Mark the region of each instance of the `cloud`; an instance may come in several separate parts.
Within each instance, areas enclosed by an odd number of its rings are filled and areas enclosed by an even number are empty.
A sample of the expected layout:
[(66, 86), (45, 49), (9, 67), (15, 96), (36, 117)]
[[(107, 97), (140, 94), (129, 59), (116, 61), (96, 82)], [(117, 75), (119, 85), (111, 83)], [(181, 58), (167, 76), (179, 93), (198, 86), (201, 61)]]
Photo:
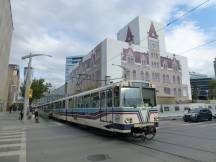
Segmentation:
[(195, 6), (202, 1), (192, 0), (165, 0), (161, 1), (155, 0), (138, 0), (135, 2), (128, 0), (77, 0), (60, 0), (56, 1), (50, 0), (37, 1), (33, 0), (12, 0), (12, 8), (14, 25), (14, 29), (11, 54), (10, 62), (20, 64), (22, 69), (27, 64), (21, 60), (21, 56), (28, 54), (29, 52), (49, 54), (53, 55), (53, 58), (44, 58), (46, 57), (35, 58), (33, 62), (34, 69), (41, 69), (35, 72), (35, 77), (43, 77), (54, 84), (59, 85), (64, 83), (65, 56), (82, 55), (86, 54), (95, 46), (106, 37), (116, 38), (117, 31), (134, 18), (139, 15), (144, 16), (153, 20), (165, 23), (172, 17), (174, 11), (180, 13), (178, 5), (189, 7)]
[(195, 22), (188, 22), (184, 21), (179, 25), (174, 27), (171, 31), (167, 32), (166, 39), (166, 43), (167, 51), (173, 53), (174, 53), (185, 56), (188, 58), (189, 66), (190, 71), (193, 71), (205, 74), (212, 76), (214, 72), (213, 71), (213, 60), (215, 56), (215, 52), (216, 48), (215, 46), (211, 46), (209, 45), (200, 47), (193, 50), (188, 50), (201, 45), (204, 44), (210, 40), (214, 39), (213, 35), (206, 34)]

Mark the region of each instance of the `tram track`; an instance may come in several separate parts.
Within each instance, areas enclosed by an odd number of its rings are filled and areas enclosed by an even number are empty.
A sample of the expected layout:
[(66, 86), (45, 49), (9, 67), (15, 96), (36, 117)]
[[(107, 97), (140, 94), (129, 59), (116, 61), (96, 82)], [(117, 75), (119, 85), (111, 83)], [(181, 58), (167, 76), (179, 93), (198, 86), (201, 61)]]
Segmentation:
[(200, 160), (199, 160), (189, 157), (185, 156), (175, 153), (170, 152), (163, 150), (159, 149), (149, 146), (143, 145), (143, 143), (133, 141), (129, 139), (125, 140), (124, 141), (133, 145), (134, 145), (144, 148), (155, 151), (162, 153), (163, 153), (179, 158), (183, 160), (186, 160), (192, 162), (205, 162)]
[(213, 151), (209, 151), (207, 150), (194, 147), (184, 145), (180, 144), (170, 143), (172, 142), (163, 141), (155, 139), (151, 140), (153, 141), (166, 144), (173, 145), (179, 147), (191, 149), (204, 152), (214, 154), (216, 154), (216, 152)]
[(202, 139), (203, 141), (203, 139), (213, 141), (211, 140), (215, 141), (216, 139), (216, 138), (202, 137), (190, 135), (188, 135), (181, 133), (176, 133), (168, 131), (160, 131), (160, 133), (162, 133), (176, 135), (184, 136), (198, 139)]

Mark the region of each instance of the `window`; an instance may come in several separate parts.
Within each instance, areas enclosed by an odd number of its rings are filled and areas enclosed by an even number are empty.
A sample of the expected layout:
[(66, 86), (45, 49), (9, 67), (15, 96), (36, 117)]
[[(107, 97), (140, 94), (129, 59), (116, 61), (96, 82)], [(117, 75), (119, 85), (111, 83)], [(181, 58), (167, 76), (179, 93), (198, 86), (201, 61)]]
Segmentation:
[(101, 93), (100, 100), (100, 104), (101, 108), (105, 108), (106, 106), (106, 98), (105, 91), (102, 91)]
[(91, 103), (90, 99), (90, 95), (85, 95), (83, 98), (83, 102), (85, 106), (83, 107), (87, 108), (90, 107), (90, 103)]
[(140, 72), (141, 80), (144, 80), (144, 72), (142, 71)]
[(164, 111), (169, 111), (169, 107), (164, 107)]
[(120, 99), (119, 87), (114, 87), (114, 107), (119, 107), (119, 101), (120, 103), (119, 97)]
[(107, 95), (107, 107), (112, 107), (112, 90), (110, 89), (106, 91)]
[(175, 111), (179, 111), (180, 110), (179, 106), (175, 106)]
[(170, 82), (169, 77), (169, 75), (166, 75), (166, 82), (169, 83)]
[(146, 79), (148, 82), (149, 78), (149, 74), (150, 73), (146, 72)]
[(136, 80), (136, 72), (137, 71), (133, 70), (133, 80)]
[(170, 94), (170, 88), (166, 87), (164, 87), (164, 93), (166, 94)]
[(126, 78), (129, 79), (130, 79), (130, 71), (128, 69), (126, 72)]
[(69, 100), (69, 108), (74, 108), (74, 98), (73, 98)]
[[(90, 102), (92, 102), (88, 104), (90, 104), (92, 108), (98, 108), (99, 106), (99, 93), (97, 92), (92, 94), (91, 93), (91, 98)], [(88, 101), (88, 96), (87, 99)]]
[(125, 107), (134, 107), (134, 108), (138, 107), (143, 106), (143, 98), (142, 100), (141, 95), (140, 88), (130, 88), (125, 87), (121, 88), (121, 95), (122, 105)]
[(178, 92), (178, 96), (181, 97), (181, 89), (179, 87)]
[(177, 95), (176, 88), (174, 88), (173, 90), (174, 92), (175, 97)]
[(163, 75), (163, 82), (165, 83), (166, 82), (165, 75), (164, 73)]
[(145, 106), (149, 107), (150, 106), (156, 106), (155, 95), (155, 90), (154, 89), (144, 88), (142, 90), (142, 94), (144, 105)]
[(177, 83), (180, 84), (180, 78), (181, 77), (177, 76)]
[(173, 77), (173, 83), (177, 82), (176, 81), (176, 79), (174, 75)]

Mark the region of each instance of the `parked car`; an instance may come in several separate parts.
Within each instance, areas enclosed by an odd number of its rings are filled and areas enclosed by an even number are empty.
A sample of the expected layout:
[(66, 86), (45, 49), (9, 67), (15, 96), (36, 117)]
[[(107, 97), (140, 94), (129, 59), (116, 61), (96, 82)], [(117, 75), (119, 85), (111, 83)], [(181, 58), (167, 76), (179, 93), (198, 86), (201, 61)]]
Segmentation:
[(193, 109), (189, 111), (187, 112), (189, 113), (184, 114), (183, 119), (185, 122), (192, 121), (203, 121), (207, 120), (211, 121), (212, 119), (212, 113), (209, 109), (203, 108), (197, 108)]
[(214, 111), (215, 112), (211, 112), (213, 113), (213, 117), (216, 118), (216, 112)]

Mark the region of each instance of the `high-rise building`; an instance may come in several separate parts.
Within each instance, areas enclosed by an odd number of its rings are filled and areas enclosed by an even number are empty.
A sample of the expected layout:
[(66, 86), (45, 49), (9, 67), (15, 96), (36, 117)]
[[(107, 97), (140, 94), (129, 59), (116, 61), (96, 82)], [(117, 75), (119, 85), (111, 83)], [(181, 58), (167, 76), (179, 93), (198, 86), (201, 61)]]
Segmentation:
[(18, 95), (19, 90), (20, 78), (19, 66), (14, 64), (9, 64), (8, 75), (8, 101), (7, 106), (8, 104), (7, 108), (8, 108), (14, 103), (17, 101)]
[(83, 56), (68, 56), (70, 57), (66, 57), (66, 61), (65, 72), (65, 82), (67, 83), (70, 79), (70, 73), (73, 69), (75, 64), (76, 64), (82, 61)]
[(10, 53), (11, 43), (13, 28), (13, 24), (12, 17), (10, 0), (1, 0), (0, 3), (0, 111), (6, 111), (8, 92), (8, 84), (7, 82), (9, 57)]
[(213, 60), (214, 66), (215, 77), (216, 79), (216, 57), (214, 61)]
[[(151, 82), (157, 91), (157, 97), (158, 101), (162, 100), (165, 98), (171, 98), (179, 102), (191, 99), (190, 81), (188, 69), (187, 58), (182, 56), (177, 55), (166, 52), (165, 47), (164, 31), (160, 30), (164, 26), (160, 24), (147, 19), (143, 17), (137, 17), (121, 29), (117, 34), (117, 40), (107, 38), (96, 46), (90, 53), (85, 56), (79, 64), (74, 65), (71, 75), (74, 78), (72, 83), (68, 85), (68, 90), (69, 94), (75, 93), (105, 85), (105, 81), (108, 75), (113, 82), (115, 82), (123, 79), (116, 79), (123, 77), (128, 80), (142, 80)], [(85, 74), (81, 76), (77, 74)], [(79, 76), (77, 80), (77, 76)]]
[(204, 78), (208, 78), (208, 76), (207, 75), (194, 72), (189, 72), (190, 78), (191, 79), (195, 79)]

